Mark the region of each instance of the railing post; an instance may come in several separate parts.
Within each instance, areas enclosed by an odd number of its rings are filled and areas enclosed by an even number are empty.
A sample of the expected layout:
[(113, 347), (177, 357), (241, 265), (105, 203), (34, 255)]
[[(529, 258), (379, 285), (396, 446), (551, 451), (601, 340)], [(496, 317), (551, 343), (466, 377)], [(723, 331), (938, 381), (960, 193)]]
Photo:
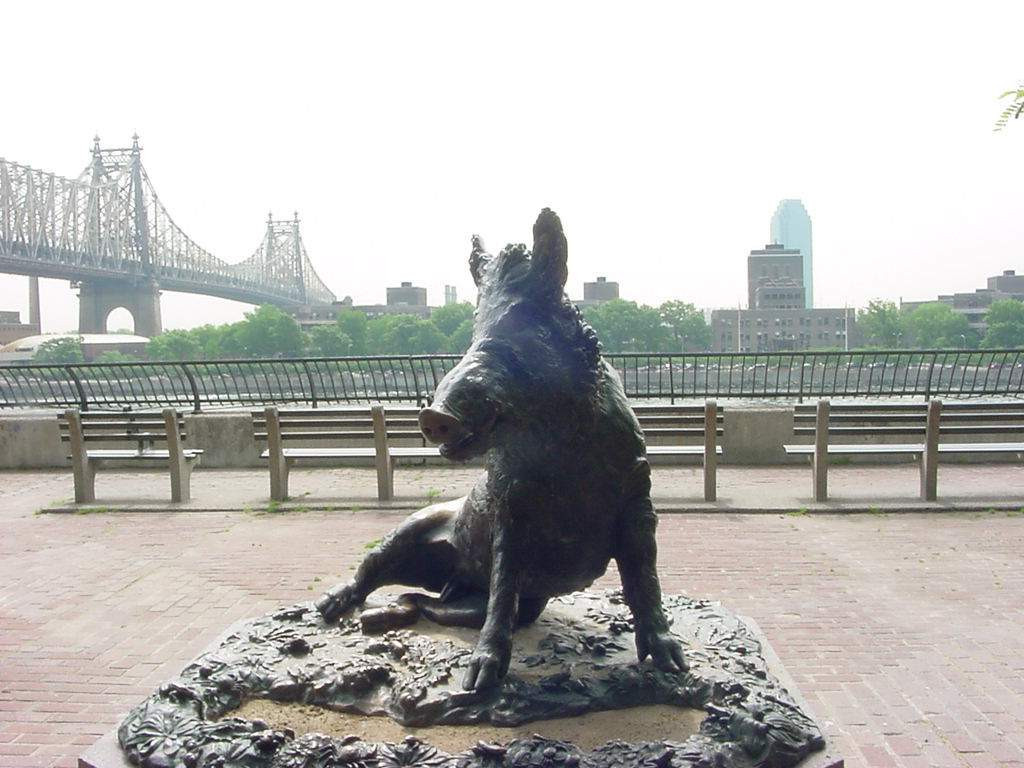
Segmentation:
[(85, 393), (84, 388), (79, 378), (70, 365), (65, 365), (64, 369), (72, 380), (78, 394), (79, 400), (79, 410), (85, 413), (88, 409), (88, 405)]
[(186, 363), (181, 363), (182, 370), (190, 386), (192, 398), (192, 407), (193, 413), (199, 413), (201, 412), (199, 391), (196, 380)]
[(807, 360), (806, 353), (800, 352), (800, 370), (798, 382), (798, 403), (803, 403), (804, 385), (804, 372)]
[(419, 383), (412, 357), (410, 355), (407, 359), (412, 376), (417, 405), (420, 407), (423, 407), (423, 396), (420, 390)]
[(929, 367), (925, 388), (925, 400), (929, 402), (931, 394), (931, 390), (932, 374), (934, 369), (937, 353), (933, 352), (931, 354), (931, 360)]
[(309, 389), (311, 401), (311, 408), (318, 408), (318, 403), (315, 385), (307, 361), (303, 360), (302, 365), (306, 375), (307, 381), (309, 385)]
[[(675, 401), (674, 377), (673, 372), (673, 356), (669, 355), (668, 359), (670, 390), (670, 403), (674, 405)], [(685, 381), (685, 353), (681, 357), (681, 375)]]

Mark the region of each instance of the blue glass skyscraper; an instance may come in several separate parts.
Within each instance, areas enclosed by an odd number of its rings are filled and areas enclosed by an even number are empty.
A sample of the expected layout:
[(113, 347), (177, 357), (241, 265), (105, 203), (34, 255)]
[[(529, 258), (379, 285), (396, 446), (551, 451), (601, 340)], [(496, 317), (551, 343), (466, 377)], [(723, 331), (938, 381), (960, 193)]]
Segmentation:
[(789, 249), (800, 249), (802, 256), (802, 278), (805, 291), (805, 308), (813, 308), (813, 270), (812, 225), (810, 217), (802, 202), (798, 199), (785, 199), (780, 202), (771, 221), (771, 242), (783, 245)]

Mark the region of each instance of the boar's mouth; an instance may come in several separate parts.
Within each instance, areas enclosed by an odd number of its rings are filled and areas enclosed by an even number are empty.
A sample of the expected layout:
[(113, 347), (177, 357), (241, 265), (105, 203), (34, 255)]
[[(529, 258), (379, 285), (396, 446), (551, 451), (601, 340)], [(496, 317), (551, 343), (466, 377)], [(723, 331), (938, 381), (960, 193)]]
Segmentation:
[(457, 461), (470, 459), (486, 451), (488, 439), (497, 417), (493, 416), (477, 430), (467, 432), (456, 440), (443, 443), (439, 446), (439, 453), (444, 458)]

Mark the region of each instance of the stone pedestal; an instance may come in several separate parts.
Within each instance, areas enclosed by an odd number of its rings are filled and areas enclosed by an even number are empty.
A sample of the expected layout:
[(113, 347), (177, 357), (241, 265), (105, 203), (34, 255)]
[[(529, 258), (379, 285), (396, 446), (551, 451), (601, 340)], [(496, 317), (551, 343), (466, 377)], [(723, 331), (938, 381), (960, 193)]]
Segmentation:
[(516, 632), (511, 671), (499, 686), (484, 693), (462, 692), (460, 684), (477, 632), (440, 627), (424, 620), (410, 628), (372, 637), (362, 634), (356, 614), (345, 618), (339, 626), (326, 626), (308, 603), (235, 625), (218, 643), (131, 712), (118, 730), (83, 756), (81, 767), (122, 768), (126, 755), (141, 766), (292, 768), (431, 766), (482, 768), (542, 766), (676, 766), (838, 766), (842, 763), (824, 752), (822, 735), (757, 629), (713, 603), (671, 595), (664, 602), (674, 633), (682, 640), (690, 669), (684, 673), (666, 673), (636, 662), (630, 615), (619, 594), (583, 592), (554, 600), (535, 625)]

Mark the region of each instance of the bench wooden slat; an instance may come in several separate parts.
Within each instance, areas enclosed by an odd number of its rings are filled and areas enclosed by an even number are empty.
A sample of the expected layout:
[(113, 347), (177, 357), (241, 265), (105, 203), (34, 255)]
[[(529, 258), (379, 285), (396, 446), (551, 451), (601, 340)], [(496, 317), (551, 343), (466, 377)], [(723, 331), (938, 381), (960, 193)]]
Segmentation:
[[(693, 445), (653, 446), (647, 446), (646, 450), (647, 456), (680, 456), (703, 455), (704, 451), (703, 443)], [(722, 446), (716, 445), (715, 453), (722, 456), (723, 452)]]
[[(96, 450), (87, 450), (86, 455), (91, 459), (146, 460), (168, 460), (170, 455), (168, 450), (160, 449), (148, 449), (141, 452), (128, 449), (100, 449)], [(203, 449), (183, 449), (183, 453), (186, 458), (194, 458), (203, 454)]]
[[(829, 444), (826, 451), (830, 454), (863, 454), (867, 455), (876, 454), (921, 454), (925, 449), (924, 444), (892, 444)], [(783, 445), (785, 453), (796, 455), (813, 455), (815, 451), (814, 444)]]
[[(343, 440), (354, 439), (373, 440), (374, 432), (341, 432), (309, 431), (287, 432), (282, 431), (281, 440)], [(388, 431), (388, 439), (413, 439), (422, 440), (423, 436), (420, 431)], [(254, 436), (257, 441), (267, 441), (267, 432), (254, 432)]]
[[(915, 413), (926, 414), (928, 402), (911, 403), (872, 404), (868, 403), (831, 403), (830, 407), (831, 413), (868, 412)], [(999, 400), (990, 402), (956, 401), (943, 401), (942, 412), (982, 411), (991, 410), (1024, 411), (1024, 400), (1018, 401)], [(816, 404), (798, 404), (794, 406), (795, 413), (815, 413)]]
[[(374, 458), (376, 454), (375, 449), (371, 448), (286, 448), (282, 450), (286, 459), (305, 458)], [(261, 453), (261, 458), (269, 458), (269, 451), (265, 450)]]
[[(926, 430), (924, 426), (919, 427), (901, 426), (886, 426), (882, 425), (874, 427), (859, 427), (847, 426), (829, 427), (828, 431), (829, 435), (910, 435), (925, 434)], [(1024, 424), (963, 425), (959, 424), (939, 424), (939, 434), (947, 435), (954, 434), (1011, 434), (1024, 432)], [(803, 435), (815, 434), (814, 427), (795, 427), (793, 433)]]
[(957, 454), (958, 453), (1019, 453), (1024, 452), (1024, 442), (994, 442), (992, 443), (939, 443), (938, 448), (939, 453)]
[[(85, 435), (83, 439), (87, 442), (141, 442), (139, 441), (151, 442), (158, 441), (163, 442), (166, 438), (166, 433), (125, 433), (121, 434), (105, 433), (93, 435)], [(70, 435), (61, 435), (62, 442), (70, 442)]]
[(389, 452), (392, 457), (397, 458), (424, 458), (439, 457), (440, 453), (439, 448), (427, 446), (428, 447), (389, 447)]

